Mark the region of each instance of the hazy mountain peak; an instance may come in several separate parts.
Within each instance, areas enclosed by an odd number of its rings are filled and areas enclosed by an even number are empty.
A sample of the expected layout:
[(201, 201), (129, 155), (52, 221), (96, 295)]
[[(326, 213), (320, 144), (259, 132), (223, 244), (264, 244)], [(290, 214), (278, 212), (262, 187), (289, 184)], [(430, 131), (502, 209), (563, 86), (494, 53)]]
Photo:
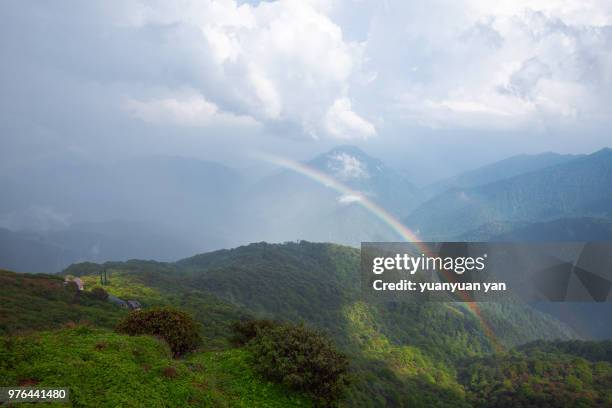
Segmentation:
[(349, 145), (343, 145), (334, 148), (327, 152), (313, 159), (309, 164), (329, 174), (342, 181), (349, 182), (356, 182), (368, 180), (376, 174), (385, 171), (385, 166), (381, 161), (370, 156), (357, 147)]
[(591, 154), (591, 156), (608, 156), (612, 155), (612, 148), (608, 147), (605, 147)]

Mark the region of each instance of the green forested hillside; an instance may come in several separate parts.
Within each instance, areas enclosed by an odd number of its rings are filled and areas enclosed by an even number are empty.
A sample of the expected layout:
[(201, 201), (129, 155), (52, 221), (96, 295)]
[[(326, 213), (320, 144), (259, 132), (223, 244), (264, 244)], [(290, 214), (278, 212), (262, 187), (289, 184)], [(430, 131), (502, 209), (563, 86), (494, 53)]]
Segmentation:
[(488, 337), (481, 321), (464, 304), (416, 303), (393, 303), (374, 305), (362, 302), (359, 293), (359, 250), (336, 245), (301, 242), (281, 244), (261, 243), (199, 255), (174, 263), (161, 263), (149, 261), (131, 261), (123, 263), (89, 264), (76, 264), (65, 270), (65, 274), (81, 275), (88, 286), (97, 284), (99, 271), (106, 269), (111, 281), (104, 289), (120, 297), (138, 299), (145, 305), (174, 304), (192, 312), (204, 325), (213, 328), (208, 335), (209, 343), (222, 348), (228, 328), (227, 323), (244, 316), (264, 317), (298, 322), (302, 321), (326, 331), (352, 357), (355, 380), (346, 401), (352, 406), (379, 406), (382, 401), (397, 406), (442, 406), (459, 406), (465, 402), (465, 391), (457, 381), (456, 363), (465, 357), (487, 355), (499, 346), (503, 348), (537, 339), (569, 338), (572, 333), (555, 321), (528, 307), (519, 305), (509, 306), (481, 305), (481, 312), (496, 335)]
[[(222, 299), (223, 303), (251, 315), (297, 321), (302, 320), (327, 330), (340, 341), (348, 345), (347, 334), (354, 323), (352, 310), (363, 307), (379, 331), (396, 342), (407, 342), (435, 349), (434, 344), (459, 341), (456, 332), (463, 333), (460, 355), (466, 349), (478, 352), (492, 350), (490, 340), (483, 333), (480, 321), (463, 304), (393, 303), (377, 305), (362, 303), (359, 291), (359, 251), (353, 248), (330, 244), (302, 242), (296, 243), (276, 244), (258, 243), (230, 250), (222, 250), (195, 256), (175, 263), (161, 263), (150, 261), (129, 261), (125, 263), (89, 264), (76, 264), (65, 270), (65, 274), (80, 275), (90, 285), (97, 284), (97, 271), (105, 269), (111, 274), (110, 284), (105, 288), (120, 297), (137, 297), (152, 305), (179, 294), (204, 294)], [(508, 346), (523, 343), (539, 338), (567, 338), (572, 334), (561, 325), (541, 314), (521, 305), (498, 306), (482, 304), (480, 308), (496, 332), (497, 340)], [(448, 349), (442, 353), (448, 357)]]
[[(594, 383), (583, 382), (585, 393), (600, 401), (604, 384), (609, 373), (600, 363), (609, 357), (589, 343), (534, 342), (514, 351), (513, 347), (535, 340), (567, 339), (574, 336), (563, 325), (526, 305), (480, 304), (479, 318), (465, 303), (365, 303), (359, 293), (359, 252), (355, 249), (336, 245), (300, 242), (281, 244), (261, 243), (199, 255), (174, 263), (139, 261), (74, 264), (63, 272), (67, 277), (80, 276), (86, 289), (78, 295), (75, 286), (63, 284), (63, 277), (46, 275), (26, 275), (2, 272), (0, 330), (11, 335), (3, 339), (10, 383), (29, 380), (29, 365), (47, 364), (46, 375), (35, 380), (44, 383), (63, 376), (69, 377), (79, 364), (89, 367), (75, 384), (87, 391), (101, 386), (95, 383), (96, 367), (102, 364), (102, 370), (120, 370), (128, 387), (131, 382), (142, 382), (144, 387), (160, 387), (155, 395), (168, 391), (177, 405), (185, 401), (212, 401), (211, 391), (226, 406), (239, 406), (249, 387), (269, 387), (256, 376), (242, 380), (231, 377), (244, 372), (241, 367), (248, 364), (248, 349), (235, 350), (230, 340), (232, 326), (236, 321), (252, 318), (269, 318), (304, 323), (328, 333), (349, 358), (351, 383), (342, 401), (341, 406), (456, 407), (481, 407), (490, 394), (494, 401), (502, 401), (508, 381), (553, 381), (548, 372), (541, 379), (539, 372), (530, 372), (532, 349), (536, 346), (555, 370), (569, 368), (561, 363), (568, 358), (586, 358), (593, 364), (591, 372)], [(170, 361), (159, 355), (151, 366), (175, 365), (182, 380), (167, 380), (149, 372), (100, 362), (95, 346), (98, 342), (130, 345), (133, 340), (96, 327), (112, 327), (128, 311), (94, 297), (90, 289), (100, 286), (100, 273), (105, 271), (108, 280), (102, 287), (109, 293), (122, 299), (137, 300), (145, 307), (168, 305), (190, 312), (201, 325), (203, 342), (199, 351), (185, 360)], [(42, 350), (60, 343), (87, 350), (66, 367), (59, 367), (66, 351), (54, 350), (58, 357), (45, 362), (37, 360), (35, 352), (18, 365), (15, 359), (26, 349)], [(201, 374), (193, 371), (193, 359), (212, 365), (202, 392), (191, 386)], [(302, 401), (302, 397), (274, 387), (285, 401)], [(34, 336), (23, 331), (60, 328), (56, 331)], [(73, 322), (89, 324), (86, 328), (60, 329)], [(529, 362), (517, 364), (507, 356), (517, 355)], [(228, 371), (231, 379), (220, 379), (221, 371)], [(122, 356), (128, 366), (134, 357)], [(265, 406), (260, 400), (250, 406)]]
[[(524, 225), (518, 225), (511, 223), (496, 223), (484, 225), (457, 238), (461, 240), (530, 242), (535, 241), (551, 242), (568, 241), (612, 241), (612, 220), (604, 218), (583, 217), (565, 218), (545, 222), (541, 222)], [(612, 303), (608, 302), (592, 303), (583, 303), (537, 302), (532, 305), (538, 309), (563, 321), (582, 337), (599, 339), (612, 337)]]
[(608, 359), (612, 350), (610, 343), (566, 342), (538, 342), (501, 355), (477, 358), (466, 363), (459, 376), (468, 394), (468, 398), (475, 408), (547, 407), (554, 408), (574, 407), (579, 408), (596, 408), (612, 406), (612, 365)]

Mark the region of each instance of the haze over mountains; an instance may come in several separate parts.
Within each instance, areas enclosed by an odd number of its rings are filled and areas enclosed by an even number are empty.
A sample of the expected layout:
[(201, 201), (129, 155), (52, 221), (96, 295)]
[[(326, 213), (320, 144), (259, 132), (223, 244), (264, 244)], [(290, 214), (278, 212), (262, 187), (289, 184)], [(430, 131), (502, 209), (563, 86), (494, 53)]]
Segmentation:
[(612, 150), (604, 149), (592, 154), (490, 183), (466, 188), (456, 188), (445, 191), (424, 203), (406, 218), (406, 224), (418, 230), (425, 239), (436, 240), (452, 238), (477, 228), (481, 228), (489, 223), (527, 223), (549, 221), (562, 218), (590, 216), (594, 217), (607, 218), (612, 215)]
[(582, 156), (567, 154), (563, 155), (550, 152), (540, 154), (528, 155), (525, 154), (513, 156), (460, 174), (456, 176), (433, 183), (422, 190), (428, 193), (432, 196), (454, 188), (469, 188), (491, 183), (555, 165), (567, 162)]
[[(77, 261), (101, 262), (140, 259), (171, 261), (207, 251), (263, 241), (281, 242), (301, 239), (358, 246), (361, 241), (381, 241), (402, 239), (383, 221), (362, 205), (363, 197), (381, 207), (416, 232), (423, 240), (526, 241), (612, 240), (612, 150), (604, 149), (589, 155), (560, 155), (552, 153), (515, 156), (418, 189), (392, 168), (352, 146), (339, 146), (306, 162), (312, 173), (306, 175), (282, 168), (255, 182), (248, 182), (244, 176), (224, 165), (186, 158), (152, 157), (105, 164), (92, 164), (74, 161), (55, 166), (50, 164), (24, 170), (16, 177), (5, 172), (0, 179), (0, 187), (8, 194), (1, 204), (0, 267), (23, 272), (56, 272)], [(612, 337), (609, 306), (604, 305), (534, 305), (568, 324), (583, 337)], [(341, 191), (330, 187), (318, 174), (337, 180), (350, 189)]]
[(360, 203), (363, 197), (381, 207), (415, 231), (424, 240), (453, 240), (528, 239), (533, 236), (543, 240), (612, 239), (612, 150), (604, 149), (589, 155), (562, 155), (551, 153), (517, 156), (481, 167), (420, 189), (411, 184), (402, 174), (353, 146), (340, 146), (305, 163), (313, 172), (336, 180), (358, 194), (338, 191), (316, 177), (281, 168), (255, 182), (250, 182), (238, 172), (224, 165), (195, 159), (157, 156), (124, 161), (93, 164), (76, 160), (42, 164), (0, 176), (4, 198), (0, 204), (0, 266), (20, 271), (55, 272), (73, 262), (89, 260), (98, 262), (135, 258), (168, 261), (209, 250), (231, 247), (257, 241), (279, 242), (302, 239), (356, 245), (361, 241), (396, 240), (401, 238)]

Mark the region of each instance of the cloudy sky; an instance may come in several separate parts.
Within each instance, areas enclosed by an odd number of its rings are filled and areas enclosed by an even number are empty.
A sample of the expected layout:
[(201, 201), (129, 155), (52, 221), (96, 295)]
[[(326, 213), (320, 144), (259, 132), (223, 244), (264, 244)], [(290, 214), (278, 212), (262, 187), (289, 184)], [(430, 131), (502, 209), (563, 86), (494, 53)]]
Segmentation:
[(444, 173), (524, 152), (590, 152), (612, 143), (612, 3), (608, 0), (464, 0), (432, 1), (296, 0), (262, 2), (226, 0), (134, 1), (6, 1), (0, 2), (0, 160), (3, 166), (68, 156), (96, 160), (152, 154), (186, 155), (248, 165), (249, 151), (260, 150), (302, 159), (339, 144), (354, 144), (409, 171), (416, 165), (424, 171)]

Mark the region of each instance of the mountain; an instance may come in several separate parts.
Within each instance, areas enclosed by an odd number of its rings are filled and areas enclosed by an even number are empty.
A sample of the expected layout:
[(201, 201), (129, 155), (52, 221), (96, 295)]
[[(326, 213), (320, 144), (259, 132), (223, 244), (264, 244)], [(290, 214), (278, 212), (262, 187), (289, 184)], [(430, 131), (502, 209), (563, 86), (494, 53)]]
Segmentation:
[(16, 232), (5, 229), (0, 227), (0, 268), (19, 271), (20, 272), (56, 272), (70, 264), (81, 259), (77, 253), (66, 249), (53, 243), (46, 242), (40, 235), (32, 233)]
[[(17, 167), (0, 175), (0, 185), (4, 198), (0, 204), (0, 220), (8, 229), (39, 231), (58, 229), (80, 222), (97, 222), (115, 220), (158, 222), (173, 225), (177, 228), (192, 231), (197, 228), (206, 227), (213, 231), (222, 231), (225, 227), (218, 218), (229, 219), (238, 193), (243, 190), (243, 180), (236, 172), (221, 164), (189, 158), (157, 156), (96, 163), (73, 159), (59, 162), (44, 161), (34, 166)], [(206, 214), (216, 214), (212, 218)]]
[(595, 153), (560, 164), (488, 184), (472, 188), (450, 190), (434, 197), (421, 205), (405, 219), (406, 224), (419, 232), (422, 238), (434, 240), (450, 239), (490, 223), (520, 223), (543, 222), (556, 219), (588, 216), (606, 218), (612, 216), (612, 149), (604, 149)]
[(0, 188), (4, 192), (0, 205), (0, 225), (5, 227), (0, 235), (3, 245), (0, 249), (0, 266), (20, 271), (49, 272), (58, 271), (71, 263), (86, 260), (94, 261), (119, 260), (134, 258), (174, 260), (195, 252), (221, 248), (241, 241), (236, 207), (244, 190), (244, 181), (236, 172), (220, 164), (194, 159), (158, 156), (102, 163), (94, 163), (73, 159), (57, 162), (44, 161), (32, 166), (15, 168), (0, 175)]
[(461, 368), (459, 377), (466, 390), (472, 406), (476, 408), (550, 407), (608, 407), (612, 401), (612, 365), (610, 361), (612, 342), (584, 342), (578, 341), (556, 342), (542, 342), (538, 341), (515, 349), (511, 353), (474, 359)]
[(201, 248), (183, 237), (180, 233), (169, 228), (144, 222), (115, 220), (107, 222), (77, 223), (61, 229), (39, 232), (18, 232), (0, 228), (0, 268), (23, 272), (58, 272), (73, 263), (86, 261), (101, 262), (109, 260), (127, 260), (132, 258), (147, 259), (176, 260)]
[[(353, 146), (340, 146), (305, 163), (309, 169), (307, 174), (299, 174), (292, 170), (281, 170), (251, 187), (245, 195), (249, 201), (249, 205), (243, 209), (244, 230), (251, 232), (246, 241), (264, 240), (272, 242), (279, 242), (298, 239), (333, 242), (357, 246), (362, 240), (397, 240), (397, 236), (375, 216), (362, 205), (360, 195), (377, 204), (386, 211), (401, 216), (414, 206), (418, 197), (417, 189), (398, 172)], [(340, 191), (332, 187), (326, 178), (332, 179), (358, 193), (353, 195), (349, 190)]]
[(459, 241), (608, 241), (612, 240), (612, 220), (604, 218), (584, 217), (563, 218), (550, 221), (529, 223), (525, 222), (490, 222), (455, 237)]
[[(580, 217), (578, 218), (562, 219), (539, 223), (534, 223), (521, 227), (513, 229), (505, 233), (488, 238), (492, 241), (585, 241), (612, 241), (612, 220), (595, 218)], [(593, 338), (597, 339), (612, 338), (612, 304), (608, 302), (600, 303), (552, 303), (544, 302), (531, 305), (539, 310), (548, 314), (565, 323), (584, 338)]]
[(386, 165), (381, 161), (368, 155), (358, 148), (353, 146), (339, 146), (309, 161), (308, 165), (326, 174), (348, 186), (352, 189), (360, 192), (369, 197), (375, 202), (389, 211), (399, 216), (406, 215), (414, 204), (418, 196), (417, 188), (408, 181), (401, 173)]
[[(65, 270), (64, 274), (81, 276), (87, 287), (97, 283), (99, 271), (106, 269), (110, 275), (110, 284), (104, 288), (119, 297), (137, 299), (146, 306), (171, 303), (193, 313), (203, 324), (210, 340), (222, 344), (221, 338), (233, 320), (240, 314), (305, 323), (326, 331), (352, 359), (355, 382), (347, 397), (346, 406), (430, 406), (433, 400), (440, 406), (464, 406), (461, 387), (456, 378), (456, 364), (470, 356), (486, 355), (498, 347), (508, 347), (537, 339), (573, 338), (573, 333), (557, 321), (525, 305), (482, 305), (480, 318), (463, 304), (425, 303), (393, 303), (371, 304), (361, 301), (359, 284), (359, 251), (350, 247), (305, 242), (278, 244), (268, 244), (263, 242), (228, 250), (214, 251), (171, 263), (144, 261), (113, 262), (102, 264), (75, 264)], [(494, 334), (487, 334), (482, 317)]]
[[(347, 309), (360, 303), (360, 259), (359, 250), (339, 245), (301, 241), (281, 244), (256, 243), (229, 250), (214, 251), (171, 263), (131, 260), (127, 262), (113, 262), (102, 264), (73, 264), (62, 273), (93, 279), (90, 283), (95, 284), (97, 272), (105, 268), (113, 271), (114, 275), (136, 280), (145, 285), (160, 291), (185, 291), (196, 290), (208, 293), (256, 315), (295, 320), (303, 319), (331, 331), (341, 339), (346, 335)], [(527, 319), (532, 318), (543, 326), (538, 329), (535, 324), (532, 334), (525, 329), (532, 326), (526, 321), (514, 327), (504, 326), (505, 333), (500, 333), (500, 341), (505, 342), (504, 337), (510, 339), (507, 344), (521, 343), (540, 336), (566, 337), (572, 334), (553, 321), (538, 320), (538, 316), (522, 311)], [(471, 327), (473, 316), (465, 309), (458, 313), (460, 325), (470, 322), (464, 329), (472, 332), (473, 338), (468, 337), (466, 345), (473, 342), (470, 347), (479, 350), (490, 348), (489, 338), (483, 337), (478, 325)], [(390, 314), (402, 321), (410, 309), (446, 314), (447, 306), (435, 304), (404, 305), (401, 311), (381, 306), (376, 313), (381, 316)], [(412, 327), (389, 327), (388, 335), (395, 338), (402, 337), (413, 342), (430, 342), (427, 336)], [(501, 312), (499, 305), (485, 310), (484, 314)], [(411, 334), (392, 333), (396, 330), (409, 330)], [(444, 333), (437, 333), (438, 340), (443, 341)], [(422, 327), (427, 331), (434, 329)]]
[[(81, 277), (86, 289), (77, 296), (74, 286), (64, 285), (62, 276), (0, 273), (0, 326), (5, 334), (28, 330), (61, 329), (9, 337), (11, 341), (0, 340), (1, 368), (16, 383), (38, 381), (48, 387), (67, 377), (78, 394), (73, 398), (87, 405), (107, 401), (104, 393), (95, 393), (101, 387), (110, 387), (114, 395), (131, 397), (120, 402), (137, 404), (144, 397), (124, 392), (124, 384), (142, 384), (145, 389), (155, 385), (151, 398), (167, 395), (166, 406), (198, 404), (240, 406), (299, 406), (308, 406), (308, 401), (278, 385), (263, 381), (252, 371), (248, 349), (234, 348), (228, 341), (234, 321), (257, 317), (301, 322), (327, 332), (349, 357), (352, 381), (341, 407), (383, 406), (412, 407), (478, 407), (511, 406), (509, 401), (521, 400), (524, 404), (580, 398), (583, 407), (598, 407), (609, 397), (609, 343), (555, 341), (575, 338), (574, 333), (556, 320), (524, 304), (481, 304), (478, 315), (462, 303), (367, 303), (362, 300), (359, 283), (359, 250), (332, 244), (308, 243), (267, 244), (262, 242), (232, 249), (204, 253), (175, 262), (139, 261), (73, 264), (62, 275)], [(127, 337), (108, 331), (127, 311), (93, 296), (90, 290), (98, 285), (100, 271), (107, 271), (108, 280), (103, 289), (122, 299), (137, 299), (145, 308), (167, 305), (190, 312), (201, 324), (205, 347), (182, 360), (170, 360), (161, 343), (146, 337)], [(177, 377), (164, 375), (167, 366), (176, 368)], [(41, 363), (45, 365), (44, 375), (35, 375)], [(69, 329), (77, 322), (89, 321), (88, 325)], [(78, 369), (85, 359), (93, 364)], [(122, 378), (119, 382), (107, 382), (106, 378)], [(535, 340), (548, 340), (521, 346)]]
[(489, 240), (496, 241), (612, 241), (612, 219), (604, 219), (588, 217), (579, 217), (577, 218), (566, 218), (545, 222), (540, 222), (532, 223), (522, 227), (515, 228), (510, 231), (494, 236)]
[[(566, 218), (544, 222), (525, 223), (495, 222), (485, 224), (476, 229), (463, 234), (456, 238), (461, 241), (494, 241), (521, 242), (538, 241), (542, 242), (579, 241), (612, 241), (612, 220), (607, 219), (584, 217)], [(535, 302), (531, 306), (550, 315), (566, 324), (582, 337), (594, 339), (612, 338), (612, 303), (607, 302), (599, 303), (559, 302)]]
[(451, 189), (462, 189), (471, 188), (514, 177), (523, 174), (532, 172), (541, 169), (568, 162), (577, 158), (583, 157), (583, 155), (561, 154), (550, 152), (545, 153), (530, 155), (525, 154), (513, 156), (478, 168), (432, 184), (426, 187), (422, 190), (422, 194), (430, 197)]

